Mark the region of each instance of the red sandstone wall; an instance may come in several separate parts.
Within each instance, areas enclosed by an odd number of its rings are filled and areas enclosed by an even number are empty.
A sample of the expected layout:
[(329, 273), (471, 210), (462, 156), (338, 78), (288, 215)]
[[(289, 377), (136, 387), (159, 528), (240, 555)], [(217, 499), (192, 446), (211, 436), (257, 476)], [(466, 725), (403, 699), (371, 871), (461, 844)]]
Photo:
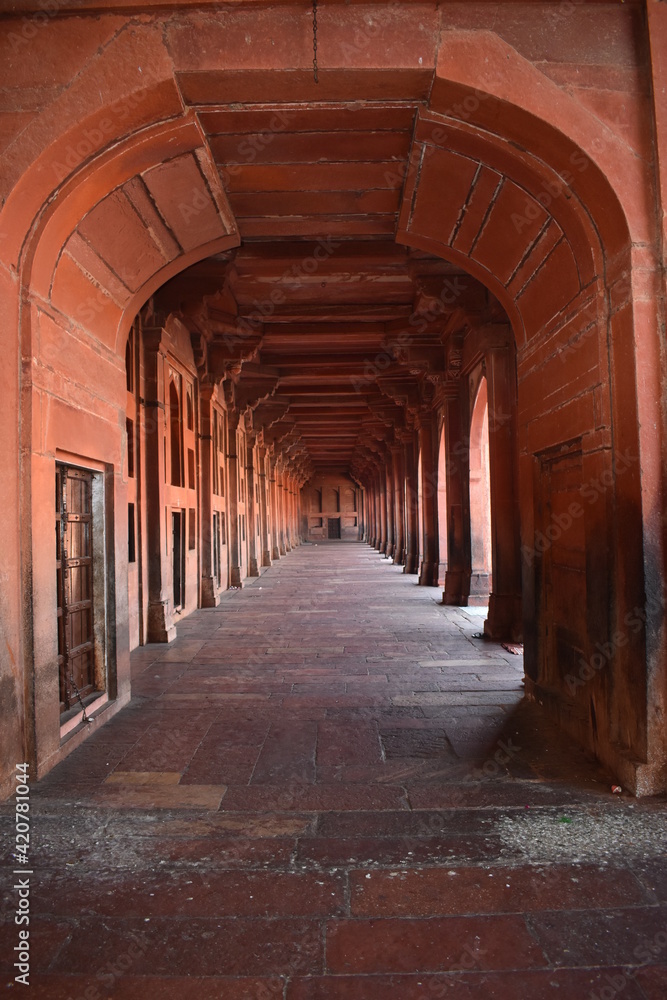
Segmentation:
[(315, 476), (301, 491), (304, 529), (304, 536), (309, 540), (326, 539), (328, 535), (328, 519), (340, 520), (341, 539), (356, 540), (360, 538), (361, 517), (359, 491), (357, 484), (349, 477), (335, 474)]

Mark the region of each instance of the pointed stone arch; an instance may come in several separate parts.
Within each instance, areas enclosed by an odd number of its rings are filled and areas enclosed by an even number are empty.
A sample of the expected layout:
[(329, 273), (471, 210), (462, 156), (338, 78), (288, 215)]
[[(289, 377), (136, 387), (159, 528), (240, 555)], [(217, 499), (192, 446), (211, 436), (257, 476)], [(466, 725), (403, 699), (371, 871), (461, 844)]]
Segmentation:
[[(635, 243), (647, 245), (653, 237), (644, 214), (627, 196), (628, 186), (649, 184), (646, 168), (615, 135), (493, 33), (453, 32), (441, 48), (429, 110), (419, 114), (396, 240), (456, 263), (483, 282), (501, 302), (511, 321), (517, 348), (522, 550), (527, 687), (578, 739), (589, 745), (635, 788), (649, 788), (657, 777), (665, 738), (647, 710), (650, 699), (660, 700), (653, 663), (664, 673), (660, 651), (646, 647), (646, 637), (662, 620), (662, 606), (647, 631), (630, 635), (629, 617), (644, 601), (643, 513), (653, 506), (649, 496), (642, 495), (641, 456), (653, 454), (639, 420), (635, 354), (642, 337), (652, 334), (635, 323), (635, 291), (631, 278)], [(572, 628), (565, 599), (547, 624), (544, 605), (545, 582), (539, 542), (561, 511), (546, 513), (540, 483), (560, 453), (573, 448), (580, 457), (579, 490), (605, 480), (614, 486), (597, 493), (599, 501), (584, 507), (586, 572), (575, 576), (585, 611), (579, 629)], [(614, 633), (624, 636), (605, 663), (605, 675), (579, 685), (581, 668)], [(560, 678), (547, 681), (541, 670), (546, 627), (559, 633)], [(606, 718), (605, 733), (591, 720)], [(635, 670), (636, 661), (647, 663), (644, 672)]]

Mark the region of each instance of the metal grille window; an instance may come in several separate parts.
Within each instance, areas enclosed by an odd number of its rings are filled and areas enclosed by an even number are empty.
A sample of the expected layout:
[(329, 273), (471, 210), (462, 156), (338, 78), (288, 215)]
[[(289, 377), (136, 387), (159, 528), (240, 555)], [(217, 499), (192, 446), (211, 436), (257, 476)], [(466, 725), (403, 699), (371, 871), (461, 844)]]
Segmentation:
[(61, 714), (95, 690), (95, 652), (93, 590), (93, 553), (92, 472), (57, 464), (56, 471), (56, 550), (59, 682)]

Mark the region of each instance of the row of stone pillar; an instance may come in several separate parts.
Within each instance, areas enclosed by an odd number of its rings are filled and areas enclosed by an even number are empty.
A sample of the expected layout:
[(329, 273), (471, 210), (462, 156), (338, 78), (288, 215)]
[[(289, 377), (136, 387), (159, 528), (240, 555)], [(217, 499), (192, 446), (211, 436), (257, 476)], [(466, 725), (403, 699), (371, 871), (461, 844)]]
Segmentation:
[[(404, 573), (419, 574), (419, 584), (436, 586), (438, 582), (437, 458), (434, 449), (434, 433), (431, 423), (434, 418), (429, 414), (422, 422), (416, 435), (404, 435), (399, 443), (388, 446), (384, 462), (378, 466), (368, 481), (365, 494), (365, 540), (380, 552), (393, 560), (395, 564), (404, 566)], [(419, 503), (420, 493), (422, 501), (422, 538), (419, 544)], [(418, 459), (421, 454), (421, 483), (418, 477)]]
[[(246, 494), (245, 509), (247, 519), (248, 577), (256, 577), (260, 574), (259, 566), (266, 567), (300, 544), (301, 496), (299, 487), (282, 456), (272, 454), (266, 446), (258, 445), (256, 435), (246, 432), (245, 465)], [(228, 414), (228, 448), (227, 453), (229, 492), (227, 504), (230, 533), (229, 538), (230, 586), (242, 586), (238, 507), (238, 457), (236, 444), (239, 415), (233, 412)]]
[[(300, 543), (301, 501), (300, 486), (282, 455), (273, 453), (271, 448), (258, 444), (257, 435), (246, 431), (245, 464), (246, 496), (242, 502), (239, 497), (240, 463), (238, 440), (239, 414), (231, 409), (227, 414), (225, 470), (226, 482), (224, 509), (226, 528), (225, 545), (228, 587), (242, 587), (245, 573), (248, 577), (258, 577), (261, 567), (267, 567)], [(159, 461), (162, 449), (155, 439), (147, 450), (147, 483), (152, 513), (148, 518), (149, 549), (148, 576), (149, 604), (148, 641), (170, 641), (175, 635), (169, 593), (169, 560), (165, 555), (160, 512), (162, 508), (161, 490), (164, 479)], [(214, 607), (218, 602), (220, 589), (214, 563), (213, 518), (217, 511), (212, 476), (213, 463), (218, 459), (213, 454), (213, 411), (211, 403), (215, 390), (213, 386), (200, 386), (201, 421), (198, 492), (201, 583), (199, 602), (202, 607)], [(244, 543), (240, 526), (241, 510), (246, 518), (246, 539)]]
[[(403, 567), (405, 573), (418, 573), (420, 585), (438, 586), (440, 536), (446, 537), (446, 564), (443, 604), (467, 606), (470, 594), (472, 570), (470, 490), (470, 430), (472, 389), (479, 385), (480, 371), (487, 380), (489, 440), (489, 495), (491, 514), (491, 545), (492, 585), (485, 631), (489, 638), (519, 640), (523, 633), (521, 591), (521, 549), (518, 494), (518, 461), (516, 427), (516, 374), (514, 356), (505, 339), (497, 338), (495, 343), (487, 332), (476, 353), (484, 357), (483, 363), (478, 362), (448, 395), (441, 396), (438, 407), (419, 413), (416, 430), (396, 432), (393, 443), (380, 445), (375, 452), (375, 462), (365, 469), (365, 541)], [(446, 525), (438, 525), (438, 478), (443, 476), (446, 488)], [(444, 436), (444, 465), (439, 469), (440, 433)]]

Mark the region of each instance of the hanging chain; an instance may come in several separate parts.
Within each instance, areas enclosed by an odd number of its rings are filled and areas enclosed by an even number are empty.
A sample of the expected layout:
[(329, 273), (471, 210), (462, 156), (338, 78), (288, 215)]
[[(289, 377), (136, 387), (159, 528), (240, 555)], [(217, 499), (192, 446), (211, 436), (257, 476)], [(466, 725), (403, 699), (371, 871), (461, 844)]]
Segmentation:
[(318, 83), (317, 45), (317, 0), (313, 0), (312, 8), (313, 18), (313, 68), (314, 82)]
[(75, 694), (80, 704), (83, 711), (82, 718), (82, 723), (90, 723), (92, 720), (86, 716), (86, 709), (79, 690), (74, 679), (73, 673), (71, 673), (69, 679), (72, 686), (74, 688)]

